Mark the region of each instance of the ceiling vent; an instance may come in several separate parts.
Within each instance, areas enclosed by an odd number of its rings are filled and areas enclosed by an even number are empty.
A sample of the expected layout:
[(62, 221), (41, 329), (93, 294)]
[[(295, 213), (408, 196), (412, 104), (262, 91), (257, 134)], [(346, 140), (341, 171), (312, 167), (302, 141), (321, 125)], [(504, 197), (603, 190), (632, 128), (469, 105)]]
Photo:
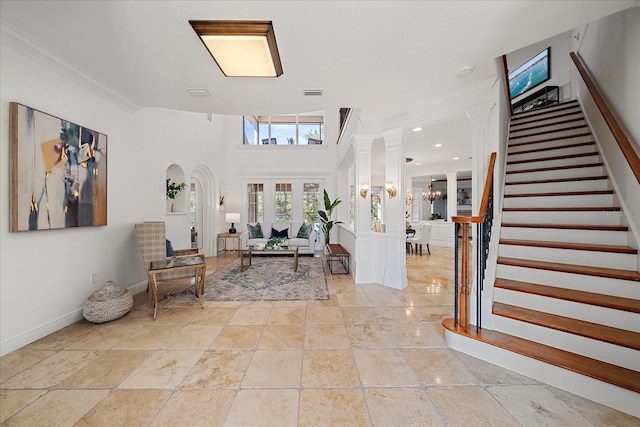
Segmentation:
[(208, 91), (208, 90), (200, 88), (195, 88), (191, 89), (187, 89), (187, 91), (191, 96), (196, 97), (210, 97), (211, 95)]
[(323, 89), (303, 89), (303, 96), (322, 96), (323, 94)]

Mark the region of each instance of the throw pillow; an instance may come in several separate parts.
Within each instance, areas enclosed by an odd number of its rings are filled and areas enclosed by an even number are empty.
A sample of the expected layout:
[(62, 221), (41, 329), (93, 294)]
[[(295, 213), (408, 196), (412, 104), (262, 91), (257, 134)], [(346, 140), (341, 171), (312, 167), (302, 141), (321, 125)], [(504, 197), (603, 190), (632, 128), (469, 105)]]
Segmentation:
[(248, 233), (249, 235), (249, 239), (264, 238), (261, 226), (258, 222), (256, 225), (247, 224)]
[(166, 256), (168, 257), (172, 257), (175, 255), (174, 250), (172, 246), (172, 244), (168, 239), (164, 239), (166, 240)]
[(273, 228), (272, 229), (271, 234), (271, 238), (283, 238), (287, 239), (288, 237), (288, 228), (281, 230), (277, 230)]
[(303, 223), (300, 228), (297, 235), (297, 238), (301, 238), (308, 239), (310, 234), (313, 229), (313, 224), (305, 224)]

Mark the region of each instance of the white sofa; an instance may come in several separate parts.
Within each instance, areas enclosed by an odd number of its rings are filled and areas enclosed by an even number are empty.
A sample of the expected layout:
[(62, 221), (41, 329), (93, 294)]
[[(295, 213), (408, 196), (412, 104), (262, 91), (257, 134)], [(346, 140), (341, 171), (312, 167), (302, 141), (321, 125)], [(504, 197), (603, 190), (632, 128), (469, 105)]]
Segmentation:
[[(308, 238), (297, 238), (298, 232), (302, 224), (303, 223), (274, 223), (266, 222), (260, 224), (264, 238), (259, 238), (249, 239), (249, 235), (248, 231), (243, 231), (239, 237), (241, 249), (246, 249), (250, 245), (264, 245), (271, 237), (272, 228), (279, 231), (287, 229), (287, 235), (289, 242), (289, 246), (294, 247), (298, 246), (298, 254), (313, 254), (315, 251), (315, 243), (317, 235), (315, 230), (311, 231)], [(250, 225), (254, 226), (258, 223), (251, 223)]]

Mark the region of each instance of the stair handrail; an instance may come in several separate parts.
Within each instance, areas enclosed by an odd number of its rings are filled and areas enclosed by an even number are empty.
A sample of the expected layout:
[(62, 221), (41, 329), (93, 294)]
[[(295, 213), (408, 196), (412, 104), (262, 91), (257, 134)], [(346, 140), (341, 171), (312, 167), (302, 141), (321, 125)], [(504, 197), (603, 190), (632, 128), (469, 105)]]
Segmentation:
[(590, 75), (582, 59), (574, 52), (570, 52), (570, 56), (592, 97), (614, 137), (617, 142), (619, 147), (632, 170), (639, 184), (640, 182), (640, 158), (634, 149), (625, 133), (607, 104)]
[[(476, 311), (477, 315), (476, 332), (481, 328), (481, 294), (485, 273), (486, 262), (488, 255), (493, 217), (493, 182), (494, 170), (497, 153), (492, 151), (490, 158), (481, 201), (478, 216), (451, 216), (454, 223), (454, 287), (454, 325), (461, 324), (466, 332), (469, 325), (469, 301), (471, 290), (471, 272), (469, 234), (471, 224), (477, 224), (477, 259), (476, 284), (477, 288), (476, 297)], [(462, 249), (460, 253), (461, 260), (460, 267), (458, 261), (460, 228), (462, 232)], [(459, 271), (461, 278), (460, 284)]]

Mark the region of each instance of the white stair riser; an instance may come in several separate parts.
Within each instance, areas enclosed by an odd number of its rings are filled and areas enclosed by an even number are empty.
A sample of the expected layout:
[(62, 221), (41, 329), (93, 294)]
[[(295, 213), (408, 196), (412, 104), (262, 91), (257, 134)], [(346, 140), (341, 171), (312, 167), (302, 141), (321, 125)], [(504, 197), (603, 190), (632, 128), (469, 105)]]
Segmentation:
[[(536, 136), (540, 139), (546, 138), (551, 134), (563, 132), (570, 132), (571, 135), (578, 133), (588, 132), (587, 121), (582, 119), (567, 123), (560, 123), (556, 120), (548, 120), (544, 123), (531, 124), (528, 126), (520, 126), (522, 129), (509, 129), (509, 139), (515, 142), (528, 136)], [(562, 117), (561, 122), (564, 122), (568, 118)]]
[(524, 172), (517, 172), (506, 174), (506, 182), (512, 182), (530, 180), (553, 179), (573, 178), (587, 176), (600, 176), (605, 174), (604, 167), (602, 166), (593, 166), (589, 167), (568, 168), (546, 171)]
[(492, 315), (493, 325), (495, 330), (571, 352), (624, 367), (628, 369), (639, 370), (640, 365), (639, 351), (628, 348), (544, 327), (496, 315)]
[[(542, 312), (603, 325), (634, 332), (640, 332), (640, 314), (621, 310), (570, 301), (538, 295), (498, 288), (494, 288), (494, 301)], [(640, 299), (637, 304), (640, 305)]]
[[(564, 127), (581, 125), (586, 123), (583, 114), (577, 113), (572, 115), (537, 121), (539, 122), (522, 125), (514, 125), (510, 127), (510, 136), (518, 136), (524, 134), (536, 132), (542, 132), (556, 130)], [(535, 128), (526, 130), (534, 126), (536, 126)], [(557, 123), (559, 122), (568, 122), (566, 123)]]
[(558, 192), (583, 191), (598, 191), (610, 189), (609, 181), (605, 178), (600, 179), (593, 179), (570, 181), (543, 183), (521, 184), (515, 184), (512, 180), (510, 184), (505, 186), (505, 194), (541, 193)]
[(583, 128), (564, 130), (560, 130), (545, 134), (536, 134), (519, 137), (515, 138), (512, 136), (510, 136), (509, 143), (514, 144), (544, 140), (552, 138), (556, 138), (560, 137), (571, 138), (590, 132), (588, 126)]
[(589, 135), (584, 136), (580, 136), (572, 138), (567, 138), (555, 140), (538, 142), (535, 143), (519, 145), (518, 143), (514, 142), (510, 144), (507, 150), (507, 155), (517, 154), (523, 151), (546, 149), (553, 149), (557, 147), (563, 147), (574, 144), (581, 144), (587, 142), (593, 142), (593, 136)]
[(636, 254), (625, 254), (606, 252), (551, 248), (500, 244), (499, 249), (499, 256), (503, 257), (568, 264), (595, 267), (618, 269), (636, 271), (638, 262)]
[(546, 211), (542, 212), (536, 211), (504, 211), (502, 221), (508, 223), (512, 222), (521, 223), (564, 224), (570, 224), (591, 225), (595, 224), (604, 225), (621, 225), (622, 212), (616, 211)]
[(581, 290), (589, 292), (601, 293), (606, 289), (607, 294), (614, 296), (629, 298), (640, 299), (640, 283), (628, 280), (620, 280), (603, 277), (580, 274), (562, 272), (527, 268), (502, 264), (498, 264), (497, 269), (497, 277), (528, 282), (532, 282), (545, 285), (551, 285), (574, 290)]
[(626, 246), (628, 241), (627, 232), (621, 231), (597, 230), (566, 229), (548, 228), (508, 227), (501, 226), (501, 238), (508, 239), (531, 240), (574, 243), (581, 243)]
[(590, 194), (588, 195), (572, 195), (550, 196), (546, 195), (522, 197), (504, 197), (504, 208), (520, 208), (543, 207), (579, 207), (602, 206), (608, 207), (613, 206), (613, 194)]
[(533, 118), (536, 120), (544, 120), (546, 117), (561, 114), (565, 114), (574, 112), (576, 113), (581, 111), (579, 104), (576, 103), (575, 105), (560, 105), (552, 107), (546, 107), (544, 113), (540, 114), (542, 112), (539, 110), (535, 110), (527, 112), (514, 114), (512, 120), (514, 124), (524, 121), (529, 121)]
[(589, 145), (570, 147), (560, 147), (553, 149), (549, 149), (542, 152), (538, 151), (520, 154), (515, 153), (513, 154), (509, 154), (507, 159), (509, 162), (525, 160), (533, 160), (538, 159), (543, 156), (545, 157), (556, 156), (574, 155), (586, 153), (593, 153), (597, 151), (597, 147), (594, 143)]
[(581, 164), (588, 164), (601, 161), (600, 156), (594, 153), (593, 155), (569, 158), (549, 160), (544, 160), (529, 162), (511, 164), (507, 163), (507, 171), (525, 170), (532, 169), (552, 167), (565, 167)]

